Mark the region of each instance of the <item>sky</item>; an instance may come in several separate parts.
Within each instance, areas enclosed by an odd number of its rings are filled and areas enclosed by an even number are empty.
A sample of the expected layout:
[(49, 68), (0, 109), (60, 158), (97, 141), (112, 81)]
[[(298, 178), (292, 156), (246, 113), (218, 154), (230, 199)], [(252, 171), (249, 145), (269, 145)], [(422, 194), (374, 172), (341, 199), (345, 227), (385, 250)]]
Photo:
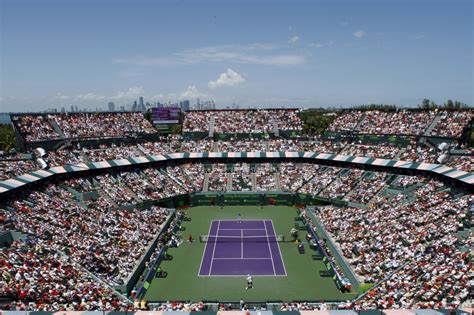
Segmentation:
[(295, 0), (211, 1), (77, 0), (0, 0), (0, 111), (42, 111), (48, 108), (77, 105), (81, 108), (106, 108), (110, 100), (118, 106), (130, 104), (143, 95), (146, 102), (176, 102), (188, 98), (193, 105), (199, 97), (201, 101), (214, 100), (218, 108), (233, 105), (246, 106), (339, 107), (375, 103), (415, 106), (425, 97), (440, 103), (452, 98), (473, 106), (473, 0), (327, 0), (301, 1)]

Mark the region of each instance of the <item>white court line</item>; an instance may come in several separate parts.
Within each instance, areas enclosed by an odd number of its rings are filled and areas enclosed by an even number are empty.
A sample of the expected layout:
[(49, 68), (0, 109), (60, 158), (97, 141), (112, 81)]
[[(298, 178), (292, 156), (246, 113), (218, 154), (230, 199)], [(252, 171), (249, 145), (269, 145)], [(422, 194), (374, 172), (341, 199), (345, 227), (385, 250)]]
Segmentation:
[[(199, 275), (198, 277), (235, 277), (247, 277), (248, 275), (248, 273), (244, 274), (236, 275)], [(260, 275), (252, 274), (252, 276), (253, 278), (258, 277), (286, 277), (286, 275), (276, 275), (272, 274), (268, 275)]]
[(217, 257), (213, 259), (216, 260), (268, 260), (273, 259), (269, 257), (251, 258), (227, 258)]
[[(284, 261), (283, 262), (283, 257), (281, 251), (279, 243), (277, 241), (277, 245), (279, 252), (280, 258), (284, 269), (285, 275), (283, 276), (287, 276), (287, 273)], [(272, 226), (273, 231), (276, 236), (276, 230), (273, 224), (273, 221), (271, 220), (269, 220)]]
[[(215, 242), (214, 241), (214, 246), (213, 248), (211, 262), (209, 272), (209, 276), (211, 275), (212, 267), (214, 259), (215, 248), (217, 243), (217, 238)], [(219, 219), (217, 229), (217, 235), (219, 234), (219, 230), (220, 222), (221, 222)]]
[(266, 229), (262, 228), (246, 228), (244, 227), (239, 229), (229, 228), (223, 228), (219, 229), (222, 231), (223, 230), (243, 230), (241, 229), (248, 230), (259, 230), (259, 231), (261, 230), (262, 231)]
[(267, 230), (266, 223), (264, 220), (265, 231), (267, 239), (267, 243), (270, 254), (271, 259), (272, 263), (273, 271), (274, 271), (274, 275), (276, 275), (276, 270), (274, 264), (272, 252), (269, 241), (268, 231)]
[[(208, 242), (207, 244), (206, 242), (206, 245), (204, 249), (202, 257), (201, 262), (198, 273), (198, 276), (200, 276), (201, 270), (205, 255), (207, 251)], [(213, 222), (215, 221), (212, 221), (209, 228), (208, 232), (208, 236), (209, 235), (212, 228)]]
[(241, 230), (241, 258), (243, 258), (243, 230)]

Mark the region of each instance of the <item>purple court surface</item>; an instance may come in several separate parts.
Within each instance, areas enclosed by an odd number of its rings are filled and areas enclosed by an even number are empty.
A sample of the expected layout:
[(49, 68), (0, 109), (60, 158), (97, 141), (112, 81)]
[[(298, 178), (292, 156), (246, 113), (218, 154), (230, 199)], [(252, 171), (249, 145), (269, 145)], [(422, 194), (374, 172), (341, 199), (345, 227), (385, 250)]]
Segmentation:
[(199, 273), (199, 276), (245, 276), (249, 274), (253, 276), (286, 276), (286, 272), (278, 242), (276, 242), (275, 231), (271, 220), (243, 220), (240, 222), (236, 220), (213, 220), (210, 227), (208, 240), (205, 247)]

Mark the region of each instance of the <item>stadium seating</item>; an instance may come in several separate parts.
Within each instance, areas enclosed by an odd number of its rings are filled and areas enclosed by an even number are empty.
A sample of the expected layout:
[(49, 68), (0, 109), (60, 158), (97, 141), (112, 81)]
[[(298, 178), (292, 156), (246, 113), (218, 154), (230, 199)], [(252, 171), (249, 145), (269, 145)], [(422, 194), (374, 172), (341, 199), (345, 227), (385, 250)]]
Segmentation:
[[(315, 232), (321, 224), (335, 246), (320, 245), (341, 276), (346, 277), (348, 273), (337, 265), (339, 254), (362, 283), (374, 286), (356, 300), (338, 304), (337, 308), (358, 310), (396, 308), (457, 308), (468, 299), (472, 270), (469, 259), (469, 241), (457, 236), (466, 228), (474, 198), (470, 194), (437, 179), (407, 172), (403, 175), (381, 170), (354, 168), (349, 164), (313, 164), (294, 159), (222, 162), (185, 160), (160, 164), (151, 157), (176, 153), (241, 152), (313, 152), (355, 157), (436, 163), (442, 154), (447, 154), (446, 165), (468, 172), (473, 170), (472, 150), (459, 145), (455, 155), (411, 138), (408, 143), (363, 143), (353, 138), (336, 141), (322, 137), (245, 139), (231, 137), (222, 142), (215, 138), (190, 140), (181, 134), (149, 140), (67, 144), (57, 150), (49, 150), (43, 158), (49, 167), (62, 166), (69, 169), (78, 164), (145, 157), (145, 163), (118, 168), (113, 164), (109, 169), (54, 177), (10, 194), (0, 202), (0, 231), (13, 229), (24, 235), (0, 253), (0, 298), (4, 309), (49, 311), (132, 310), (149, 308), (146, 304), (132, 304), (114, 291), (114, 287), (125, 285), (139, 264), (145, 264), (145, 273), (151, 271), (163, 248), (183, 242), (175, 231), (180, 213), (173, 217), (173, 210), (152, 204), (156, 201), (184, 194), (204, 192), (280, 192), (302, 194), (332, 202), (332, 205), (302, 210), (302, 217)], [(27, 143), (68, 138), (86, 139), (104, 137), (125, 138), (134, 133), (152, 134), (157, 132), (141, 113), (80, 113), (71, 115), (14, 115), (14, 125)], [(403, 110), (395, 112), (354, 110), (342, 112), (326, 130), (333, 133), (417, 135), (460, 138), (474, 115), (472, 111), (439, 112), (435, 111), (414, 112)], [(198, 111), (186, 113), (183, 132), (207, 132), (213, 116), (215, 133), (271, 133), (273, 129), (302, 131), (303, 124), (296, 110)], [(5, 154), (0, 161), (0, 182), (40, 169), (40, 164), (32, 157)], [(179, 310), (206, 310), (206, 304), (198, 301), (182, 302), (161, 303), (153, 309), (160, 311)], [(280, 310), (326, 310), (326, 303), (281, 303)], [(158, 245), (148, 252), (155, 239)], [(307, 229), (299, 220), (298, 228)]]

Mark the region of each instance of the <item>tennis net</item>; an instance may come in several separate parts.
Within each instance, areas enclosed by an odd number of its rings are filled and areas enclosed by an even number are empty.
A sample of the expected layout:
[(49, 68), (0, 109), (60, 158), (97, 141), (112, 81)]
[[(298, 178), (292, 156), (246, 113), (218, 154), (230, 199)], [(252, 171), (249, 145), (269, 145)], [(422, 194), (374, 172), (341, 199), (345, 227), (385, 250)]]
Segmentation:
[(261, 242), (265, 243), (270, 242), (284, 242), (284, 235), (254, 236), (226, 236), (204, 235), (200, 235), (199, 240), (204, 243), (210, 242), (215, 243), (257, 243)]

